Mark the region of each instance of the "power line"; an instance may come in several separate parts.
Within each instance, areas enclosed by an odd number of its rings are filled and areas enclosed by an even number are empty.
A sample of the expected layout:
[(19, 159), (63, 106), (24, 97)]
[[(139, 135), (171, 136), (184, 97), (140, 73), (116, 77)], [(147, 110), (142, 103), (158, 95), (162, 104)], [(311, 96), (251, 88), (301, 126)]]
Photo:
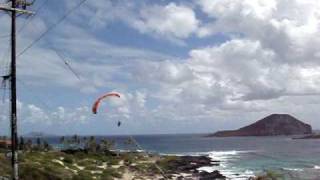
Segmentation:
[[(48, 109), (53, 109), (51, 108), (50, 108), (48, 104), (39, 97), (34, 95), (35, 94), (31, 95), (31, 96), (41, 103), (43, 105)], [(21, 85), (22, 85), (31, 92), (32, 92), (32, 89), (30, 87), (29, 88), (27, 84), (20, 79), (17, 78), (17, 82), (18, 80)]]
[[(130, 135), (130, 137), (133, 141), (133, 142), (140, 151), (141, 149), (143, 154), (144, 153), (148, 158), (149, 156), (149, 154), (145, 151), (144, 150), (142, 147), (132, 135)], [(165, 173), (163, 169), (158, 165), (156, 164), (158, 163), (154, 163), (155, 166), (160, 172), (163, 177), (163, 178), (168, 179), (168, 178)]]
[(81, 80), (81, 79), (78, 73), (72, 68), (68, 62), (64, 57), (65, 56), (61, 56), (63, 55), (59, 53), (56, 49), (52, 48), (52, 50), (56, 53), (59, 58), (59, 60), (60, 58), (62, 62), (63, 60), (63, 62), (72, 73), (80, 80)]
[(1, 35), (0, 38), (9, 38), (11, 36), (7, 34), (5, 35)]
[(64, 15), (55, 23), (51, 26), (36, 39), (32, 42), (17, 55), (17, 57), (21, 56), (23, 54), (35, 44), (42, 39), (45, 35), (51, 31), (65, 19), (74, 11), (81, 6), (81, 5), (87, 1), (88, 0), (82, 0), (81, 2), (76, 5), (76, 6), (72, 8)]
[[(27, 20), (25, 20), (23, 25), (19, 28), (18, 33), (19, 33), (32, 21), (35, 16), (44, 6), (48, 1), (49, 0), (44, 0), (44, 2), (40, 5), (39, 6), (35, 11), (34, 14), (36, 14), (30, 17), (32, 18), (28, 18)], [(4, 34), (6, 35), (0, 35), (0, 38), (8, 38), (12, 35), (8, 34)]]
[(69, 71), (71, 71), (71, 73), (75, 75), (77, 79), (81, 80), (79, 73), (78, 73), (74, 70), (70, 64), (66, 59), (64, 55), (61, 54), (63, 53), (57, 52), (59, 51), (55, 48), (54, 47), (53, 45), (48, 42), (49, 44), (49, 48), (55, 52), (58, 57), (66, 66)]
[(40, 11), (48, 1), (49, 0), (44, 0), (44, 2), (40, 5), (39, 6), (35, 11), (35, 15), (33, 16), (30, 17), (32, 18), (27, 19), (18, 31), (19, 34), (33, 19), (37, 14), (39, 11), (40, 13)]
[(10, 48), (10, 42), (7, 47), (2, 56), (1, 62), (5, 63), (4, 64), (4, 66), (8, 66), (9, 62), (8, 60), (6, 63), (5, 59), (8, 54), (9, 54)]

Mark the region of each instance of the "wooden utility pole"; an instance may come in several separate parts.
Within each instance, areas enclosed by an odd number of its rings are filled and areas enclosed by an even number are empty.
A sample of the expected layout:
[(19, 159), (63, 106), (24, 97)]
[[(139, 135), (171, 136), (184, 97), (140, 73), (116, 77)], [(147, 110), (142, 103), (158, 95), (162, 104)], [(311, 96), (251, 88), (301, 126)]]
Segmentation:
[[(10, 68), (11, 96), (11, 126), (11, 150), (12, 152), (11, 156), (12, 172), (12, 178), (13, 180), (17, 180), (19, 179), (18, 172), (18, 150), (17, 145), (18, 147), (17, 130), (17, 119), (16, 98), (16, 12), (14, 9), (11, 13), (11, 64)], [(16, 7), (16, 0), (12, 0), (12, 8), (15, 9)]]
[[(3, 10), (11, 12), (11, 58), (10, 73), (11, 95), (10, 100), (11, 98), (11, 115), (10, 119), (11, 129), (11, 154), (12, 176), (12, 180), (17, 180), (19, 179), (18, 170), (18, 143), (17, 122), (17, 108), (16, 104), (17, 100), (16, 93), (16, 17), (17, 13), (23, 13), (28, 14), (33, 13), (25, 10), (26, 7), (28, 3), (24, 0), (11, 0), (11, 8), (7, 3), (7, 6), (0, 6), (0, 10)], [(24, 9), (16, 9), (21, 5)]]

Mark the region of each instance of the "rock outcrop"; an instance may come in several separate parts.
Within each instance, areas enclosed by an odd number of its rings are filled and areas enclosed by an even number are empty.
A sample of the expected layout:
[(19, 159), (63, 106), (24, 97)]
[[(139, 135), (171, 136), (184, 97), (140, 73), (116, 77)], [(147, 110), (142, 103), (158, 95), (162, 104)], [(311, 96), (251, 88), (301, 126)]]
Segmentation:
[(221, 137), (242, 136), (267, 136), (288, 135), (311, 134), (312, 132), (312, 127), (308, 124), (304, 123), (292, 116), (287, 114), (272, 114), (250, 125), (241, 128), (237, 130), (221, 131), (219, 131), (213, 134), (208, 135), (214, 137)]

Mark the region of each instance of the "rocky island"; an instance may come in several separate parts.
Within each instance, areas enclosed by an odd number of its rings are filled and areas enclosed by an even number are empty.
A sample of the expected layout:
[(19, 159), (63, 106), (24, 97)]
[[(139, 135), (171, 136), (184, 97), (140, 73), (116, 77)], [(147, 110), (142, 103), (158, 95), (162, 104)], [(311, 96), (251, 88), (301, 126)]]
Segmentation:
[(222, 137), (243, 136), (267, 136), (288, 135), (292, 135), (311, 134), (312, 132), (312, 128), (310, 125), (303, 122), (288, 114), (272, 114), (250, 125), (241, 128), (237, 130), (235, 130), (219, 131), (213, 134), (207, 135), (210, 137)]

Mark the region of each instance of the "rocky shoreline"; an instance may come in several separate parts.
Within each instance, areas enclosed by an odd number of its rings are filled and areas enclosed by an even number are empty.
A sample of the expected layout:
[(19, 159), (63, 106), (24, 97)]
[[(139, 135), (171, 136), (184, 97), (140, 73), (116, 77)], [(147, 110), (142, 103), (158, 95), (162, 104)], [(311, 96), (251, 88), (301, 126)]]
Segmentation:
[(320, 139), (320, 134), (312, 134), (308, 135), (300, 137), (297, 137), (291, 138), (295, 140), (296, 139)]
[(203, 180), (222, 179), (226, 179), (226, 177), (222, 175), (219, 171), (207, 172), (198, 170), (199, 168), (209, 166), (219, 166), (220, 161), (215, 161), (210, 158), (206, 156), (176, 156), (171, 159), (168, 160), (164, 163), (166, 163), (165, 168), (166, 176), (171, 179), (176, 179), (180, 180), (185, 179), (198, 179)]

